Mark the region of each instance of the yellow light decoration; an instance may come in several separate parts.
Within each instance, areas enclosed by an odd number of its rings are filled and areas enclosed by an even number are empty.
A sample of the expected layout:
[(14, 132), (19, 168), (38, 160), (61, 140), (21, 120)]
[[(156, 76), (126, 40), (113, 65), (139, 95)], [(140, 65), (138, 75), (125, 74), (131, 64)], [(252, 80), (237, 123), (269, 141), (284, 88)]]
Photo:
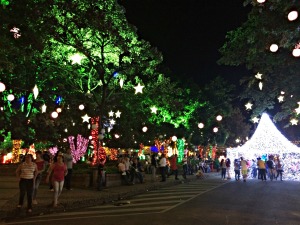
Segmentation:
[(254, 104), (252, 104), (249, 102), (245, 105), (246, 109), (247, 110), (251, 110), (253, 105)]
[(158, 109), (157, 108), (156, 106), (153, 106), (149, 109), (151, 109), (151, 113), (152, 113), (156, 114)]
[(13, 140), (13, 144), (12, 155), (12, 162), (14, 163), (18, 163), (19, 161), (19, 155), (21, 146), (22, 140)]
[(145, 87), (139, 84), (141, 83), (138, 83), (138, 85), (134, 87), (135, 91), (135, 94), (140, 93), (142, 93), (142, 89)]

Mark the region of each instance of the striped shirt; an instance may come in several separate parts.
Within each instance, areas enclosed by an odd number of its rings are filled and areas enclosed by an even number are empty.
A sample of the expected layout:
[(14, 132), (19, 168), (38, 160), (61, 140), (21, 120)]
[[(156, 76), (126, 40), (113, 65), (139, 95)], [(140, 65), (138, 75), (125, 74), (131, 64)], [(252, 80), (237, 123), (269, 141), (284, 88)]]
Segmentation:
[(34, 163), (33, 162), (28, 164), (28, 163), (25, 162), (20, 165), (20, 178), (25, 179), (33, 179), (34, 177), (35, 170), (36, 168), (36, 164)]

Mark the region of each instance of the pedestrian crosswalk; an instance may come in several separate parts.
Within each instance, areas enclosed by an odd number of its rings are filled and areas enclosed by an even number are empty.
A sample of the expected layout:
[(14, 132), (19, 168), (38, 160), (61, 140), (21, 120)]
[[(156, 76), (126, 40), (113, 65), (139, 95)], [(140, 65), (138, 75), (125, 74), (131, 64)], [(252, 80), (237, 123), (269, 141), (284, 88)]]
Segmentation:
[(131, 215), (137, 214), (152, 213), (162, 213), (167, 211), (196, 197), (206, 192), (225, 184), (224, 181), (218, 180), (200, 180), (195, 182), (185, 183), (170, 187), (161, 188), (157, 190), (147, 192), (143, 194), (138, 195), (126, 200), (122, 200), (108, 204), (90, 207), (83, 210), (65, 213), (64, 212), (64, 216), (81, 216), (85, 215), (104, 216), (116, 216), (132, 214)]

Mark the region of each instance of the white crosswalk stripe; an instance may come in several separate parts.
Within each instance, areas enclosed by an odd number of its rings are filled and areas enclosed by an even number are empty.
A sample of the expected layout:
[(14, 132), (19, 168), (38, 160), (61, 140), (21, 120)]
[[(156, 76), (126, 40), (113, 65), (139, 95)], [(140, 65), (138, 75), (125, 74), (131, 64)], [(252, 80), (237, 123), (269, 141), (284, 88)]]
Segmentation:
[(128, 214), (132, 215), (136, 214), (153, 213), (158, 213), (165, 212), (177, 206), (178, 205), (188, 201), (193, 198), (224, 184), (224, 182), (217, 180), (201, 180), (193, 182), (180, 184), (175, 186), (163, 188), (135, 196), (130, 199), (123, 200), (116, 202), (108, 204), (91, 207), (87, 208), (83, 211), (83, 210), (64, 213), (55, 215), (58, 216), (62, 216), (66, 217), (73, 216), (94, 216), (98, 215), (105, 216), (114, 216)]

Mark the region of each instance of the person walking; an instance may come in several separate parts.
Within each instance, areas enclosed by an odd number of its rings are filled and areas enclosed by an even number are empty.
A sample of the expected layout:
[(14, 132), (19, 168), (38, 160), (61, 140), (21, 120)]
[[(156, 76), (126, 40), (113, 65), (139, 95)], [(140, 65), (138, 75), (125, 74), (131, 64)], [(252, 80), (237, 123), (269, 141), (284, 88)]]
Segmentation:
[(165, 154), (162, 154), (160, 159), (159, 164), (161, 175), (161, 181), (159, 182), (165, 182), (166, 180), (166, 166), (167, 164)]
[(25, 154), (25, 161), (20, 164), (16, 170), (16, 175), (19, 180), (19, 187), (20, 191), (19, 198), (19, 202), (17, 206), (17, 208), (21, 208), (23, 205), (25, 195), (27, 195), (27, 212), (30, 213), (32, 212), (32, 197), (34, 186), (34, 184), (38, 171), (37, 165), (33, 162), (33, 157), (31, 154), (27, 154), (26, 156)]
[(47, 174), (46, 182), (49, 183), (49, 178), (51, 175), (52, 173), (52, 181), (54, 189), (53, 207), (57, 207), (58, 203), (58, 198), (61, 194), (63, 189), (64, 181), (64, 179), (68, 172), (67, 168), (64, 162), (63, 155), (61, 153), (57, 155), (57, 161), (53, 163), (50, 167), (48, 171), (48, 176)]
[(278, 177), (280, 177), (280, 181), (282, 181), (283, 166), (279, 158), (280, 157), (278, 157), (275, 163), (275, 167), (277, 172), (276, 179), (276, 181)]
[(259, 176), (258, 176), (262, 181), (266, 181), (266, 165), (264, 161), (260, 158), (258, 158), (257, 164), (259, 172)]
[(230, 170), (231, 162), (229, 158), (227, 158), (226, 161), (226, 167), (227, 175), (227, 179), (231, 179)]
[(170, 161), (170, 167), (171, 171), (169, 175), (168, 173), (168, 177), (173, 174), (175, 175), (175, 180), (179, 180), (178, 177), (178, 172), (177, 161), (178, 157), (176, 153), (175, 155), (171, 156)]
[(68, 148), (67, 153), (63, 154), (64, 160), (66, 164), (68, 172), (65, 178), (65, 188), (68, 190), (72, 190), (71, 186), (71, 182), (73, 170), (73, 157), (71, 153), (71, 149), (69, 149)]
[(248, 175), (248, 165), (247, 161), (242, 158), (244, 157), (239, 158), (241, 159), (240, 165), (241, 165), (242, 174), (243, 178), (243, 180), (245, 183)]
[(151, 180), (153, 183), (156, 179), (156, 175), (157, 163), (156, 154), (154, 153), (152, 153), (151, 158), (151, 171), (152, 177), (151, 175)]
[(220, 163), (221, 169), (221, 178), (222, 180), (226, 180), (226, 166), (225, 159), (222, 159)]
[(186, 175), (187, 175), (188, 166), (188, 162), (187, 155), (184, 155), (183, 160), (182, 158), (183, 170), (183, 178), (186, 179), (187, 179)]
[(37, 193), (40, 183), (42, 179), (42, 174), (45, 170), (46, 166), (46, 164), (42, 156), (42, 152), (41, 151), (37, 151), (36, 154), (36, 158), (35, 162), (37, 166), (37, 175), (35, 179), (33, 191), (33, 198), (32, 203), (34, 204), (38, 204), (37, 200), (36, 199)]
[(240, 180), (240, 163), (238, 159), (235, 159), (234, 162), (234, 166), (235, 176), (235, 180), (238, 181)]

